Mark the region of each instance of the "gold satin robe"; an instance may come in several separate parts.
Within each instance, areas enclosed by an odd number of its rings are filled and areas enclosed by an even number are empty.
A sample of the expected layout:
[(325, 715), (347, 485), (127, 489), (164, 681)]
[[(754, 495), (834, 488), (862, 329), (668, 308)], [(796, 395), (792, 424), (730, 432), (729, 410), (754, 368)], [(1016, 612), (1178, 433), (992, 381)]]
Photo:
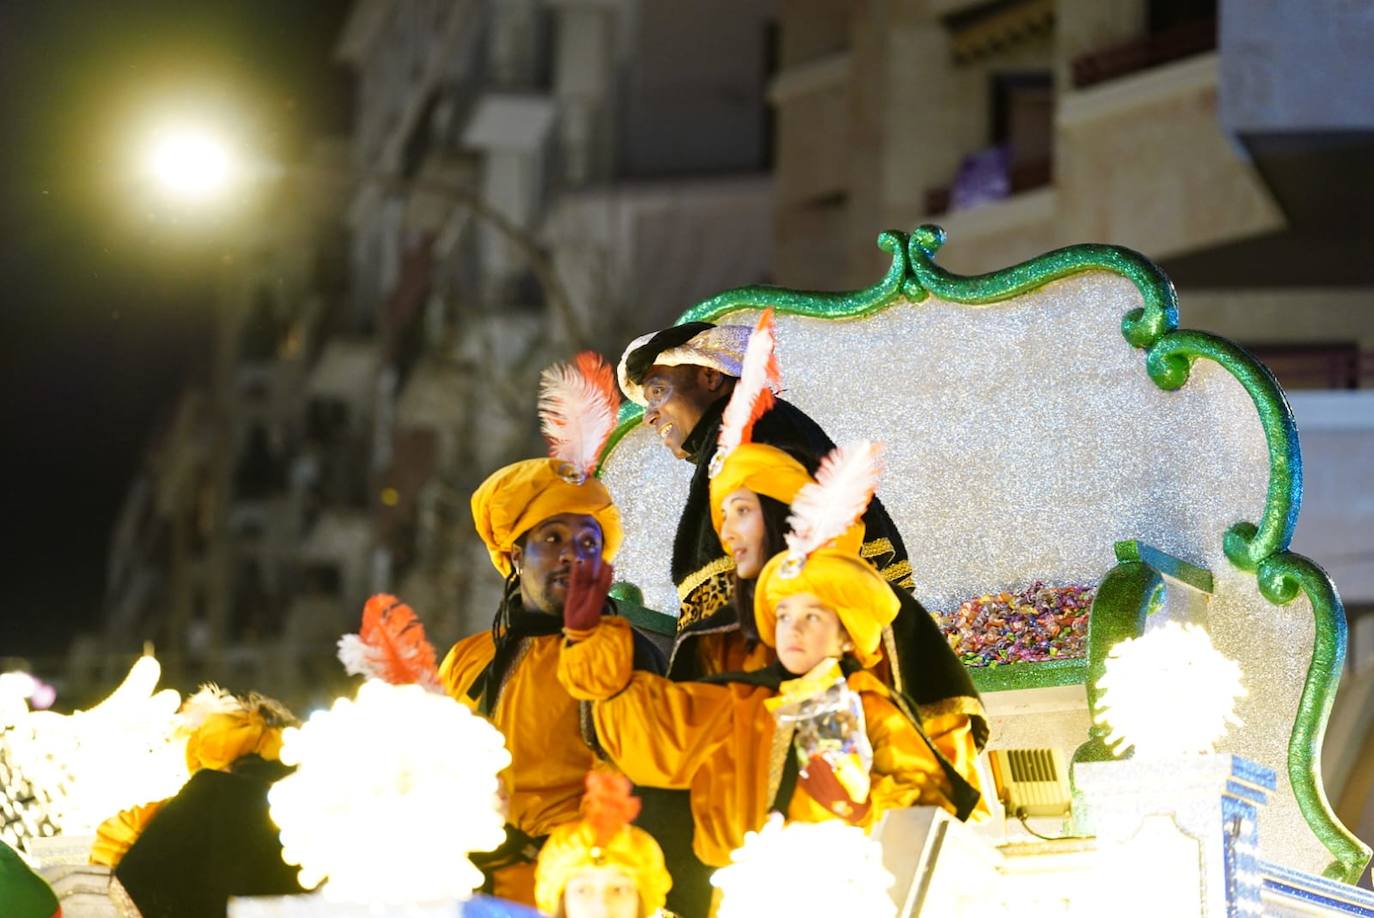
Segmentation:
[[(527, 636), (499, 692), (490, 720), (504, 735), (513, 761), (500, 777), (508, 803), (507, 822), (534, 838), (548, 834), (558, 825), (578, 819), (587, 773), (596, 764), (596, 756), (580, 735), (579, 704), (556, 678), (562, 634)], [(475, 710), (476, 703), (467, 693), (477, 678), (491, 662), (496, 651), (489, 631), (459, 641), (449, 652), (440, 667), (441, 684), (449, 695)], [(516, 864), (494, 872), (494, 894), (532, 905), (534, 864)]]
[[(632, 632), (623, 621), (606, 617), (594, 630), (570, 634), (558, 661), (557, 676), (573, 697), (591, 701), (597, 740), (610, 759), (636, 784), (690, 790), (695, 853), (707, 866), (724, 866), (747, 832), (761, 828), (780, 783), (785, 757), (792, 754), (790, 736), (779, 734), (774, 718), (763, 703), (776, 693), (767, 687), (738, 683), (675, 682), (633, 669)], [(892, 701), (890, 690), (871, 674), (861, 670), (848, 677), (849, 687), (860, 695), (873, 752), (871, 810), (862, 824), (868, 829), (888, 810), (927, 803), (953, 810), (943, 769), (911, 722)], [(932, 740), (971, 781), (977, 780), (970, 766), (976, 753), (966, 717)], [(790, 821), (815, 822), (837, 818), (798, 786), (785, 814)]]

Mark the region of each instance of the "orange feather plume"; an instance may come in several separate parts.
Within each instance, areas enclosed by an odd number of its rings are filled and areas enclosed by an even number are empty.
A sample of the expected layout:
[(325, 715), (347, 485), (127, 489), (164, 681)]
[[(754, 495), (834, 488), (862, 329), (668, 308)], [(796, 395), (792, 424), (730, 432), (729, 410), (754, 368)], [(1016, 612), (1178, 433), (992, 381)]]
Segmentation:
[(436, 690), (439, 684), (435, 650), (426, 637), (422, 623), (410, 607), (393, 595), (377, 594), (368, 599), (365, 605), (359, 634), (344, 635), (339, 642), (339, 657), (348, 673), (377, 679), (393, 684), (417, 684)]
[(597, 845), (607, 846), (614, 837), (637, 817), (641, 808), (641, 801), (630, 793), (631, 787), (630, 781), (622, 774), (606, 771), (591, 771), (585, 776), (586, 792), (582, 804), (584, 820), (592, 829)]

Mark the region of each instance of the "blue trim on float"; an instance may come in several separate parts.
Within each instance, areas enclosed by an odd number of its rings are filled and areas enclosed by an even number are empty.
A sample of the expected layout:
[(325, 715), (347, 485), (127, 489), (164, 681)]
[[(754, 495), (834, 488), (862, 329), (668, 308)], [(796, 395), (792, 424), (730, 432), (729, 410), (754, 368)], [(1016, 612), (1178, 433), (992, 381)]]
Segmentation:
[(1231, 771), (1233, 776), (1253, 785), (1272, 791), (1277, 789), (1276, 771), (1243, 757), (1233, 755)]
[(1263, 790), (1256, 789), (1238, 781), (1228, 780), (1226, 784), (1226, 793), (1262, 805), (1266, 805), (1268, 801), (1268, 793)]
[(1340, 914), (1356, 916), (1360, 918), (1374, 918), (1374, 892), (1317, 875), (1284, 867), (1267, 861), (1260, 861), (1258, 867), (1261, 873), (1263, 890), (1270, 895), (1290, 898), (1331, 909)]

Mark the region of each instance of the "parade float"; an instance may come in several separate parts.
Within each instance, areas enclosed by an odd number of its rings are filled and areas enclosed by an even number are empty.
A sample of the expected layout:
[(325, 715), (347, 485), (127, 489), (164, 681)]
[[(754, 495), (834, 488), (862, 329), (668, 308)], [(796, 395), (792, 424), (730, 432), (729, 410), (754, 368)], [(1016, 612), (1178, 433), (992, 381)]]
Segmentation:
[[(818, 421), (837, 442), (873, 438), (886, 442), (887, 472), (880, 495), (905, 538), (919, 598), (970, 668), (993, 723), (988, 766), (1004, 799), (994, 821), (969, 826), (926, 807), (891, 814), (873, 837), (841, 825), (761, 827), (718, 875), (722, 914), (755, 914), (768, 889), (798, 893), (786, 914), (809, 914), (808, 902), (861, 915), (1128, 914), (1372, 914), (1374, 896), (1354, 886), (1371, 853), (1335, 816), (1321, 784), (1319, 751), (1345, 653), (1346, 623), (1334, 584), (1314, 561), (1288, 551), (1302, 494), (1302, 463), (1293, 415), (1272, 374), (1241, 347), (1211, 334), (1180, 328), (1174, 288), (1158, 267), (1133, 251), (1105, 245), (1075, 245), (986, 276), (957, 277), (935, 263), (944, 232), (927, 226), (878, 237), (892, 264), (877, 285), (855, 292), (817, 293), (758, 286), (728, 290), (689, 309), (680, 319), (749, 324), (767, 307), (775, 310), (787, 398)], [(327, 764), (348, 753), (342, 739), (372, 724), (387, 737), (368, 752), (374, 792), (396, 794), (389, 807), (422, 823), (439, 806), (486, 812), (491, 789), (461, 799), (452, 774), (421, 773), (401, 750), (411, 733), (432, 758), (433, 730), (397, 728), (444, 700), (412, 685), (400, 694), (371, 682), (288, 740), (282, 756), (302, 766), (272, 793), (287, 852), (325, 892), (312, 897), (232, 904), (234, 915), (332, 914), (373, 904), (402, 915), (395, 878), (408, 870), (386, 846), (403, 828), (391, 821), (370, 826), (367, 802), (349, 802), (361, 762)], [(672, 458), (629, 405), (599, 469), (623, 515), (628, 538), (618, 561), (619, 593), (648, 609), (675, 610), (678, 599), (663, 560), (692, 467)], [(414, 914), (458, 914), (473, 877), (408, 878), (435, 903), (411, 903)], [(64, 831), (51, 821), (16, 842), (49, 872), (62, 860), (28, 839)], [(497, 746), (460, 779), (486, 788), (501, 761)], [(32, 819), (58, 791), (36, 786), (25, 793)], [(11, 715), (7, 742), (34, 734), (29, 719)], [(415, 867), (440, 839), (416, 829)], [(387, 857), (365, 858), (342, 841), (363, 840)], [(454, 702), (433, 717), (462, 719)], [(69, 778), (60, 793), (82, 795)]]
[[(1320, 746), (1345, 655), (1346, 621), (1335, 586), (1316, 562), (1289, 551), (1302, 493), (1302, 462), (1293, 415), (1273, 375), (1242, 347), (1217, 336), (1180, 327), (1175, 290), (1158, 266), (1129, 249), (1077, 244), (988, 275), (958, 276), (936, 264), (945, 232), (930, 225), (877, 238), (892, 265), (875, 286), (853, 292), (817, 293), (758, 286), (728, 290), (691, 307), (679, 320), (750, 324), (766, 307), (775, 309), (787, 399), (816, 419), (837, 442), (870, 437), (886, 442), (887, 474), (879, 494), (905, 538), (920, 602), (937, 617), (972, 672), (992, 720), (991, 750), (1041, 750), (1046, 767), (1032, 783), (1051, 787), (1072, 777), (1073, 812), (1044, 840), (1014, 829), (989, 835), (938, 817), (882, 836), (897, 881), (894, 896), (906, 913), (949, 914), (1035, 913), (1034, 903), (1091, 914), (1107, 888), (1114, 909), (1131, 902), (1189, 903), (1194, 914), (1242, 914), (1252, 908), (1364, 912), (1374, 901), (1355, 886), (1371, 850), (1336, 819), (1321, 783)], [(627, 538), (617, 571), (655, 608), (676, 609), (677, 597), (656, 546), (671, 544), (673, 519), (692, 468), (672, 458), (629, 405), (600, 470), (625, 518)], [(1132, 722), (1136, 735), (1217, 732), (1216, 746), (1151, 757), (1113, 751), (1104, 677), (1113, 646), (1171, 624), (1191, 624), (1239, 671), (1242, 694), (1191, 669), (1174, 680), (1194, 695), (1164, 691), (1171, 642), (1158, 649), (1157, 666), (1125, 664), (1114, 688), (1122, 707), (1152, 711), (1155, 723)], [(1155, 871), (1136, 859), (1133, 883), (1102, 883), (1114, 871), (1093, 866), (1143, 830), (1141, 845), (1172, 833), (1197, 867), (1190, 875)], [(929, 900), (951, 875), (971, 893), (962, 900)], [(1187, 726), (1199, 715), (1227, 732)], [(1038, 892), (1036, 877), (1060, 877)], [(979, 876), (1003, 877), (1005, 889)]]

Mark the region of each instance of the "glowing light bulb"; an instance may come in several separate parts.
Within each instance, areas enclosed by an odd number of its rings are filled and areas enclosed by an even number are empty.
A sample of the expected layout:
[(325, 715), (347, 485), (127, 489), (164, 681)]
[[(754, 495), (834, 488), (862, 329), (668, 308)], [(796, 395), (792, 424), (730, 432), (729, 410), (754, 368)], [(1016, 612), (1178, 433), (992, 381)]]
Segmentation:
[(148, 164), (152, 175), (160, 187), (173, 196), (187, 200), (202, 200), (224, 191), (230, 182), (234, 169), (233, 157), (225, 143), (212, 133), (200, 128), (182, 127), (166, 131), (157, 136), (148, 154)]
[(1099, 687), (1101, 693), (1096, 721), (1110, 730), (1107, 741), (1117, 753), (1134, 746), (1137, 756), (1164, 757), (1178, 754), (1211, 752), (1230, 726), (1241, 726), (1235, 714), (1236, 701), (1246, 695), (1240, 665), (1215, 649), (1206, 630), (1198, 625), (1170, 622), (1138, 638), (1121, 641), (1109, 653)]

